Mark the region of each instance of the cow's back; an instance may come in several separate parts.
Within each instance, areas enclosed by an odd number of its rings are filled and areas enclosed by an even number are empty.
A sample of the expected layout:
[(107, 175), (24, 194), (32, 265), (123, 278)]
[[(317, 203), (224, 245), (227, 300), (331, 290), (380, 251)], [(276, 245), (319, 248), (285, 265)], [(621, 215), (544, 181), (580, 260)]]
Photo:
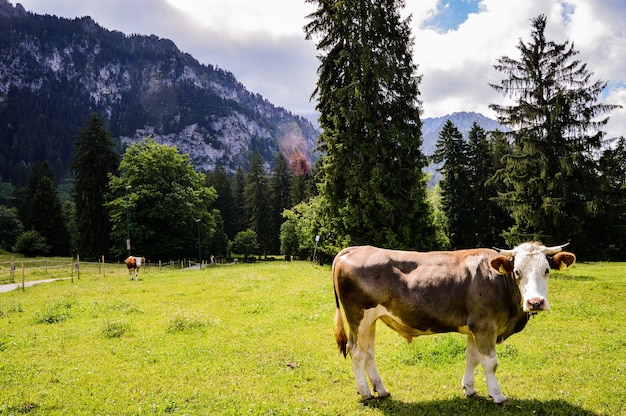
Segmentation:
[(381, 249), (369, 246), (345, 248), (337, 255), (333, 264), (334, 285), (347, 316), (358, 317), (365, 310), (382, 306), (396, 322), (391, 322), (391, 318), (380, 318), (397, 331), (400, 327), (414, 336), (424, 333), (457, 332), (468, 332), (472, 325), (487, 318), (495, 321), (502, 332), (507, 332), (508, 320), (511, 309), (512, 295), (504, 281), (505, 277), (490, 270), (489, 260), (499, 254), (493, 249), (475, 249), (450, 252), (415, 252)]

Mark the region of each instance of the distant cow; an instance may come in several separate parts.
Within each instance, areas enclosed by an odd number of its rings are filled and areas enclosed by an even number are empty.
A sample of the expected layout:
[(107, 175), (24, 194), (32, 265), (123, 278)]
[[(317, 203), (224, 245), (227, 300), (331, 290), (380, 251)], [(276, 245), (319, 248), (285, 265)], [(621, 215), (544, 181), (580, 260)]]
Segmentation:
[[(497, 364), (496, 345), (524, 328), (531, 314), (548, 309), (547, 284), (550, 269), (564, 269), (575, 262), (575, 254), (561, 251), (564, 246), (546, 247), (537, 243), (525, 243), (511, 250), (474, 249), (448, 252), (414, 252), (389, 250), (367, 246), (346, 248), (338, 254), (333, 263), (333, 278), (336, 304), (335, 335), (338, 346), (345, 356), (350, 355), (358, 392), (363, 400), (374, 397), (369, 388), (368, 379), (379, 398), (391, 395), (385, 387), (377, 370), (374, 357), (375, 328), (378, 318), (410, 342), (416, 336), (456, 331), (467, 336), (466, 365), (462, 386), (467, 397), (475, 396), (474, 379), (475, 368), (480, 362), (484, 369), (489, 394), (496, 404), (506, 402), (495, 376)], [(341, 307), (344, 311), (349, 330), (347, 337)]]
[(127, 267), (129, 272), (130, 280), (134, 280), (134, 279), (138, 280), (138, 276), (139, 270), (145, 261), (145, 257), (130, 256), (124, 261)]

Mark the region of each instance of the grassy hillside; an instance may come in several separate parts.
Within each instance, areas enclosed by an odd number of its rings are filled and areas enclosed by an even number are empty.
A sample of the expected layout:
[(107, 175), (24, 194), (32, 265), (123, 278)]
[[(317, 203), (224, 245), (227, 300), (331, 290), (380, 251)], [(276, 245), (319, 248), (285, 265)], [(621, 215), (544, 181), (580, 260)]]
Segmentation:
[(525, 330), (497, 348), (501, 361), (496, 375), (511, 404), (503, 410), (488, 400), (481, 369), (476, 380), (481, 399), (465, 399), (460, 387), (464, 364), (464, 338), (457, 334), (422, 337), (409, 344), (383, 325), (378, 325), (377, 356), (379, 370), (393, 398), (363, 405), (356, 394), (350, 362), (337, 352), (332, 333), (334, 306), (330, 269), (303, 262), (274, 262), (210, 267), (200, 271), (145, 270), (138, 281), (130, 281), (122, 268), (102, 274), (84, 272), (79, 280), (52, 283), (0, 294), (0, 414), (69, 414), (310, 415), (431, 415), (452, 414), (475, 415), (626, 415), (626, 310), (626, 263), (580, 264), (551, 278), (550, 299), (553, 310), (533, 318)]

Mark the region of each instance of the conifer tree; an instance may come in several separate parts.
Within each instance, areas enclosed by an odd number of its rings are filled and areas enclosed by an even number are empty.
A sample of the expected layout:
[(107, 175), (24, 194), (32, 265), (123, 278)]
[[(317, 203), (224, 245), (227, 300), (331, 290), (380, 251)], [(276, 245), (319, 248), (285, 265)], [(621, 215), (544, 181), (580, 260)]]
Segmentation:
[(314, 93), (318, 98), (317, 109), (320, 113), (319, 121), (323, 132), (319, 138), (319, 147), (324, 152), (320, 193), (328, 202), (320, 205), (330, 207), (325, 214), (330, 236), (338, 247), (346, 244), (372, 244), (385, 247), (424, 249), (432, 248), (435, 243), (432, 209), (427, 200), (425, 178), (422, 170), (427, 162), (420, 149), (422, 143), (419, 92), (420, 77), (415, 75), (417, 68), (412, 59), (412, 42), (409, 20), (401, 18), (400, 12), (406, 3), (402, 0), (360, 1), (348, 2), (333, 0), (305, 0), (318, 6), (309, 17), (310, 21), (305, 27), (306, 39), (316, 39), (321, 61), (318, 71), (319, 78)]
[(451, 120), (447, 120), (439, 135), (433, 159), (434, 163), (442, 163), (441, 167), (437, 169), (444, 177), (440, 182), (442, 200), (441, 201), (442, 209), (447, 219), (447, 233), (452, 249), (468, 248), (473, 247), (473, 228), (471, 224), (473, 217), (471, 195), (472, 197), (468, 156), (469, 148), (461, 133)]
[(248, 226), (248, 218), (245, 199), (246, 175), (243, 169), (239, 166), (236, 170), (232, 180), (233, 210), (233, 215), (232, 220), (234, 235), (229, 235), (229, 237), (232, 241), (237, 233), (247, 230)]
[(108, 257), (110, 246), (110, 237), (111, 227), (107, 211), (104, 205), (109, 183), (109, 174), (116, 173), (119, 162), (110, 133), (106, 131), (103, 121), (96, 114), (92, 114), (91, 118), (85, 128), (81, 129), (75, 141), (74, 148), (74, 160), (72, 167), (76, 176), (73, 195), (76, 209), (77, 247), (78, 253), (85, 259), (95, 259), (104, 254)]
[(284, 221), (283, 212), (286, 209), (291, 208), (291, 191), (293, 180), (293, 176), (290, 170), (288, 161), (283, 154), (279, 152), (276, 156), (272, 170), (272, 174), (270, 180), (270, 197), (271, 219), (270, 223), (271, 229), (269, 232), (271, 239), (271, 244), (268, 250), (272, 253), (280, 253), (280, 233), (281, 225)]
[(258, 151), (256, 151), (253, 156), (250, 163), (249, 171), (246, 176), (244, 195), (246, 211), (248, 218), (249, 229), (255, 232), (260, 246), (260, 253), (267, 255), (271, 247), (271, 242), (273, 237), (278, 238), (279, 234), (272, 236), (270, 235), (271, 227), (270, 228), (271, 215), (269, 195), (269, 180), (264, 167), (263, 160)]
[(238, 231), (236, 227), (236, 217), (235, 202), (233, 194), (232, 180), (228, 175), (224, 166), (219, 166), (211, 173), (207, 173), (206, 178), (206, 182), (207, 186), (211, 186), (216, 190), (217, 198), (214, 204), (214, 208), (220, 211), (221, 218), (223, 222), (223, 230), (229, 239), (233, 239)]
[(578, 53), (571, 42), (558, 43), (545, 39), (546, 16), (540, 15), (532, 20), (531, 40), (527, 43), (521, 40), (517, 46), (521, 56), (518, 60), (504, 56), (498, 59), (495, 69), (507, 76), (498, 84), (491, 85), (495, 90), (514, 100), (512, 105), (493, 104), (489, 106), (498, 113), (498, 121), (512, 129), (510, 135), (513, 140), (513, 153), (507, 157), (503, 179), (508, 191), (498, 199), (511, 215), (515, 223), (506, 233), (507, 240), (511, 246), (523, 240), (541, 240), (549, 244), (565, 242), (571, 239), (581, 240), (591, 217), (588, 202), (598, 197), (597, 164), (593, 156), (602, 147), (604, 135), (601, 129), (608, 121), (607, 114), (617, 106), (598, 103), (598, 98), (606, 86), (606, 82), (590, 80), (592, 76), (585, 64), (575, 58)]
[(27, 187), (28, 205), (28, 218), (25, 228), (33, 230), (39, 233), (45, 240), (50, 249), (48, 254), (55, 256), (64, 256), (69, 254), (69, 244), (70, 238), (64, 221), (61, 203), (57, 193), (56, 181), (52, 170), (47, 162), (35, 164), (31, 172)]

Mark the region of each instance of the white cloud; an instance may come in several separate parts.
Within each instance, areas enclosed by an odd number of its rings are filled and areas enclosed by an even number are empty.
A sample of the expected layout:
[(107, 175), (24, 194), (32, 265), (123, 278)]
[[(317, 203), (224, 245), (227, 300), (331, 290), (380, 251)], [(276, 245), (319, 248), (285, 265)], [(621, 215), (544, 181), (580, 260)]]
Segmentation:
[[(438, 0), (406, 0), (405, 16), (412, 14), (415, 60), (423, 77), (421, 88), (425, 117), (434, 117), (457, 111), (478, 111), (493, 117), (487, 107), (491, 103), (504, 103), (504, 98), (493, 91), (487, 83), (499, 83), (503, 76), (492, 68), (500, 56), (520, 57), (516, 47), (520, 39), (529, 41), (531, 19), (543, 13), (548, 17), (546, 37), (557, 42), (572, 41), (580, 53), (579, 57), (594, 74), (593, 79), (608, 81), (611, 88), (606, 95), (606, 103), (625, 104), (626, 66), (626, 5), (623, 0), (482, 0), (479, 5), (480, 13), (471, 13), (458, 29), (442, 33), (422, 27), (422, 23), (436, 12)], [(305, 16), (315, 10), (316, 5), (300, 0), (160, 0), (19, 0), (27, 10), (67, 17), (90, 15), (104, 27), (129, 33), (152, 34), (173, 40), (181, 50), (191, 54), (202, 63), (216, 65), (233, 73), (252, 92), (259, 93), (272, 102), (298, 113), (311, 112), (315, 104), (308, 101), (317, 81), (316, 71), (319, 64), (314, 43), (305, 41), (302, 27), (308, 22)], [(626, 136), (626, 109), (612, 113), (610, 129)]]

